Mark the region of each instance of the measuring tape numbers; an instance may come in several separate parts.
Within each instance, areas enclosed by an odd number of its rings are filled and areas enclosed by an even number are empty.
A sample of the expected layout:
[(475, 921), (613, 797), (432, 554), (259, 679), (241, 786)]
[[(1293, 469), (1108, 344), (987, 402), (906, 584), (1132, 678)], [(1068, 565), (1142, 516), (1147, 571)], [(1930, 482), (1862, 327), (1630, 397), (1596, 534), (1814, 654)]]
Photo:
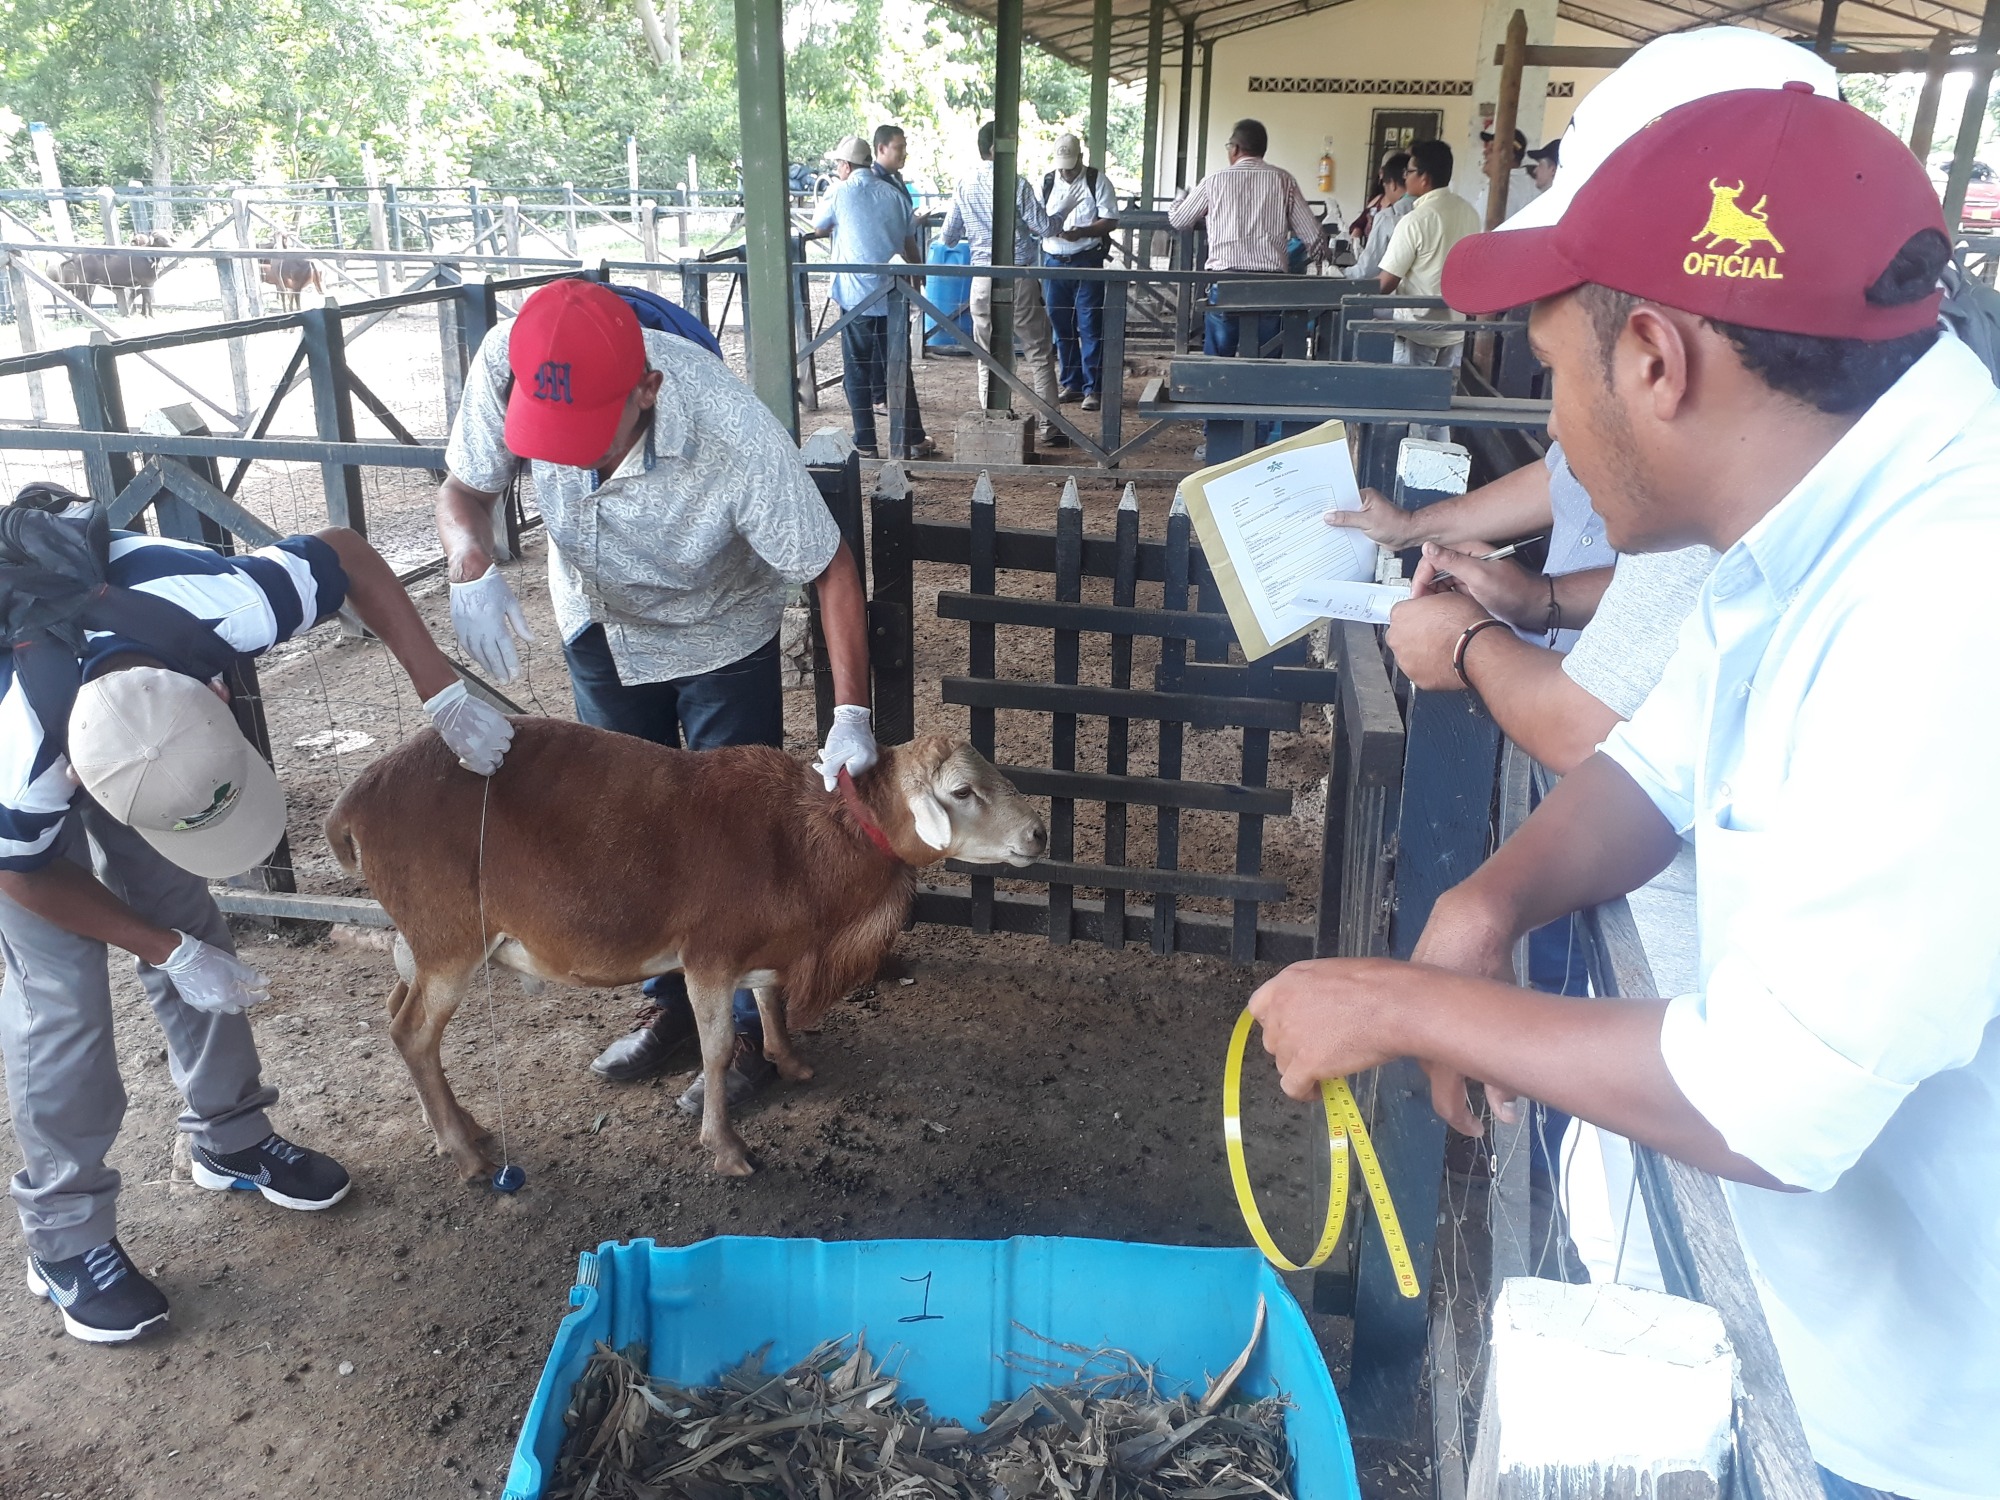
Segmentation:
[(1279, 1250), (1259, 1211), (1245, 1161), (1241, 1112), (1242, 1068), (1255, 1020), (1247, 1007), (1236, 1022), (1228, 1047), (1223, 1084), (1223, 1125), (1229, 1173), (1240, 1211), (1258, 1249), (1281, 1271), (1316, 1269), (1330, 1257), (1342, 1234), (1350, 1187), (1348, 1153), (1351, 1148), (1383, 1235), (1401, 1296), (1415, 1299), (1422, 1291), (1379, 1160), (1351, 1090), (1343, 1078), (1321, 1083), (1329, 1157), (1330, 1187), (1325, 1225), (1309, 1259), (1296, 1264)]

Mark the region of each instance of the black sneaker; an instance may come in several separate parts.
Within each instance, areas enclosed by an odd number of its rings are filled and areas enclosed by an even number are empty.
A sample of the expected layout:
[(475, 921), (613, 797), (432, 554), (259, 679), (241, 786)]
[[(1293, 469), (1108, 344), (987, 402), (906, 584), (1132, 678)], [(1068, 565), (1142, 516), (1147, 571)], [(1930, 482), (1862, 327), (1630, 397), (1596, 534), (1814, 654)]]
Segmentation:
[(67, 1333), (83, 1341), (100, 1344), (123, 1343), (169, 1318), (168, 1302), (160, 1289), (137, 1269), (116, 1238), (77, 1256), (53, 1261), (31, 1254), (28, 1260), (26, 1282), (31, 1293), (54, 1302), (60, 1311)]
[(274, 1132), (252, 1147), (234, 1153), (216, 1153), (196, 1143), (192, 1149), (192, 1178), (197, 1185), (210, 1190), (258, 1191), (271, 1202), (297, 1210), (314, 1211), (330, 1207), (346, 1196), (351, 1184), (347, 1171), (329, 1156), (291, 1143)]

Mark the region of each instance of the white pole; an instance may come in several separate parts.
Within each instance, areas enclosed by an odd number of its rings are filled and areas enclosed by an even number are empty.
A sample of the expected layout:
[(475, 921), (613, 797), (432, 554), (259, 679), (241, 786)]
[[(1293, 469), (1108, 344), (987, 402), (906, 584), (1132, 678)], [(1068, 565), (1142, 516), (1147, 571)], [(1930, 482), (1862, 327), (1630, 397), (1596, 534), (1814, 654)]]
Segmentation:
[(55, 156), (55, 142), (53, 133), (45, 123), (31, 122), (29, 128), (33, 151), (37, 162), (43, 187), (49, 192), (48, 204), (54, 228), (54, 238), (59, 243), (76, 243), (66, 200), (61, 196), (62, 184)]

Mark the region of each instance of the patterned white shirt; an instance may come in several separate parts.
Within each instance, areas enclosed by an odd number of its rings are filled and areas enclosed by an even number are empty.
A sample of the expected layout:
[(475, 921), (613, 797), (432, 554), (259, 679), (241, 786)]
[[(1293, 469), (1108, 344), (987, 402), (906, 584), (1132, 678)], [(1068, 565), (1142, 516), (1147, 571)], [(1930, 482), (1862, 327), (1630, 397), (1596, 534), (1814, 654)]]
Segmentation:
[[(820, 576), (838, 551), (839, 531), (789, 436), (747, 387), (706, 349), (666, 333), (643, 329), (648, 367), (663, 373), (651, 431), (602, 484), (591, 470), (536, 461), (530, 466), (548, 536), (551, 598), (564, 642), (601, 623), (622, 683), (670, 681), (722, 667), (751, 653), (777, 633), (789, 588)], [(521, 465), (503, 442), (510, 320), (491, 330), (473, 363), (445, 457), (450, 474), (478, 491), (502, 491)]]

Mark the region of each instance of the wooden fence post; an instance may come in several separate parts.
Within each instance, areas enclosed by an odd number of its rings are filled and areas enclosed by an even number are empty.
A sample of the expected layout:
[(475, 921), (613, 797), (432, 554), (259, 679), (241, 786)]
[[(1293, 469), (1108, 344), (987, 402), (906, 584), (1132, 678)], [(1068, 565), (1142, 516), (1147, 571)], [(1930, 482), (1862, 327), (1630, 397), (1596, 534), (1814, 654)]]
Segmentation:
[(577, 199), (573, 182), (567, 180), (562, 184), (565, 221), (565, 245), (567, 252), (573, 259), (579, 255), (577, 213)]
[[(457, 296), (448, 296), (436, 302), (440, 351), (440, 367), (446, 431), (452, 429), (461, 404), (467, 356)], [(436, 284), (441, 288), (463, 285), (462, 272), (456, 263), (440, 262), (437, 268)]]
[[(103, 331), (94, 331), (88, 344), (72, 346), (64, 350), (79, 429), (96, 432), (127, 432), (128, 428), (116, 362)], [(98, 452), (85, 455), (87, 487), (93, 497), (108, 505), (133, 479), (134, 471), (131, 454), (123, 452)]]
[(646, 199), (641, 203), (639, 213), (639, 224), (641, 247), (641, 258), (647, 263), (646, 282), (649, 290), (659, 291), (659, 274), (656, 266), (659, 259), (658, 228), (659, 217), (656, 200)]
[[(34, 290), (24, 271), (25, 261), (21, 251), (0, 252), (0, 260), (14, 307), (21, 352), (25, 354), (39, 352), (43, 347), (39, 309), (34, 302)], [(41, 371), (33, 371), (27, 374), (31, 418), (38, 424), (49, 420), (46, 394)]]
[[(318, 439), (329, 442), (351, 443), (356, 440), (351, 395), (347, 374), (344, 332), (338, 302), (328, 297), (321, 308), (303, 310), (300, 316)], [(366, 536), (366, 519), (359, 468), (333, 459), (321, 464), (329, 525), (347, 527)]]
[[(226, 323), (243, 319), (241, 276), (240, 266), (255, 262), (241, 261), (219, 254), (215, 259), (222, 315)], [(236, 410), (248, 416), (251, 411), (246, 341), (241, 338), (231, 338), (226, 341), (232, 381), (232, 391)]]
[[(262, 311), (260, 276), (256, 260), (248, 256), (232, 261), (238, 278), (240, 306), (252, 317), (261, 317)], [(231, 209), (238, 247), (245, 250), (254, 248), (251, 226), (251, 213), (247, 189), (237, 188), (231, 191)]]
[[(366, 193), (371, 249), (378, 254), (386, 253), (389, 244), (384, 199), (379, 183), (378, 171), (372, 147), (364, 143), (362, 147), (362, 166)], [(392, 282), (391, 264), (385, 260), (375, 262), (378, 294), (385, 296), (390, 293)]]
[(519, 258), (521, 254), (520, 227), (520, 209), (518, 196), (508, 195), (503, 198), (503, 211), (505, 254), (511, 258)]
[(913, 501), (910, 483), (902, 464), (893, 461), (881, 465), (871, 498), (871, 566), (872, 594), (868, 612), (870, 636), (870, 663), (874, 681), (875, 731), (884, 744), (903, 743), (914, 736), (914, 681), (912, 639), (914, 606)]

